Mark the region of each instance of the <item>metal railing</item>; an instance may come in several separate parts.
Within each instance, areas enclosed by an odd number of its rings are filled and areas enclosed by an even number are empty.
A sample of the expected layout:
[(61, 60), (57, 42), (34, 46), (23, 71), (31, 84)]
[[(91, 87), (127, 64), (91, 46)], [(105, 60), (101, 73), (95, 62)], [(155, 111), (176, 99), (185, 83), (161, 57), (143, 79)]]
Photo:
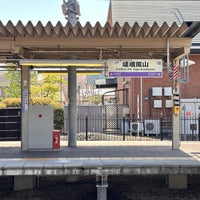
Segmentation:
[[(172, 123), (171, 118), (158, 118), (144, 119), (139, 121), (135, 121), (131, 119), (128, 119), (124, 117), (113, 119), (115, 118), (110, 119), (113, 120), (118, 121), (118, 129), (114, 128), (110, 128), (106, 129), (104, 128), (105, 124), (104, 118), (100, 115), (90, 115), (86, 114), (86, 115), (83, 114), (78, 116), (77, 121), (78, 126), (77, 127), (77, 140), (84, 140), (88, 141), (93, 140), (91, 141), (97, 140), (114, 141), (119, 140), (117, 141), (134, 140), (171, 140), (172, 136)], [(107, 123), (111, 123), (108, 120)]]
[[(77, 116), (77, 140), (92, 141), (131, 141), (138, 140), (142, 141), (153, 140), (172, 140), (172, 116), (167, 116), (163, 117), (157, 116), (149, 118), (144, 116), (142, 120), (138, 120), (134, 118), (123, 117), (111, 118), (105, 120), (104, 115), (100, 112), (94, 112), (94, 114), (90, 114), (86, 113), (82, 113)], [(11, 108), (9, 109), (0, 109), (0, 140), (10, 140), (14, 139), (20, 140), (21, 136), (21, 108)], [(188, 116), (180, 116), (180, 141), (200, 141), (200, 116), (186, 117)], [(108, 126), (104, 123), (112, 124), (116, 124), (116, 127)], [(65, 141), (68, 139), (67, 132), (63, 136)], [(67, 124), (67, 118), (66, 121)]]
[(180, 136), (182, 141), (200, 141), (200, 116), (194, 116), (192, 117), (181, 117), (180, 120)]
[[(145, 118), (142, 120), (135, 120), (124, 118), (126, 117), (113, 119), (111, 120), (117, 120), (119, 125), (119, 129), (104, 129), (104, 124), (105, 122), (101, 115), (79, 115), (77, 119), (78, 128), (77, 129), (77, 140), (93, 141), (97, 140), (98, 141), (128, 141), (126, 140), (135, 141), (133, 140), (140, 141), (147, 141), (152, 140), (156, 141), (161, 140), (172, 140), (172, 116), (167, 117), (163, 117)], [(200, 141), (200, 129), (199, 131), (200, 123), (200, 117), (193, 118), (180, 118), (180, 140), (185, 141)]]

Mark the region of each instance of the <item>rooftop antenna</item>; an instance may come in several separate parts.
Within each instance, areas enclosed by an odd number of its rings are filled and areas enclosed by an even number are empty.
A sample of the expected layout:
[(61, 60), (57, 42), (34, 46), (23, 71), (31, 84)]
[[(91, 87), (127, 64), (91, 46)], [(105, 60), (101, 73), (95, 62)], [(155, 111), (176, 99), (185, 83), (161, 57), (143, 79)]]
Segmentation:
[(75, 26), (79, 19), (80, 13), (80, 8), (79, 3), (75, 0), (68, 0), (68, 2), (65, 2), (65, 0), (63, 0), (62, 9), (63, 14), (68, 21), (70, 22), (73, 27)]

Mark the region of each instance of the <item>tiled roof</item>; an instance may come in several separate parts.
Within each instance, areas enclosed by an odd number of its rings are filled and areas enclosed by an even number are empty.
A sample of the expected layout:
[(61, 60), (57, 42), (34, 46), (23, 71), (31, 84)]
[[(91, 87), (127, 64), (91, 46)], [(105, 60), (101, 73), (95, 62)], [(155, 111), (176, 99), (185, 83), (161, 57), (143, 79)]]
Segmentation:
[[(184, 21), (200, 21), (200, 13), (199, 15), (200, 7), (200, 1), (191, 0), (183, 1), (185, 0), (179, 1), (173, 0), (167, 1), (145, 0), (147, 1), (142, 0), (122, 1), (112, 0), (112, 19), (113, 23), (118, 22), (122, 26), (126, 21), (131, 25), (137, 21), (140, 26), (146, 21), (150, 26), (156, 21), (160, 25), (166, 22), (170, 27), (173, 22), (177, 22), (178, 25)], [(200, 43), (200, 34), (193, 40)]]

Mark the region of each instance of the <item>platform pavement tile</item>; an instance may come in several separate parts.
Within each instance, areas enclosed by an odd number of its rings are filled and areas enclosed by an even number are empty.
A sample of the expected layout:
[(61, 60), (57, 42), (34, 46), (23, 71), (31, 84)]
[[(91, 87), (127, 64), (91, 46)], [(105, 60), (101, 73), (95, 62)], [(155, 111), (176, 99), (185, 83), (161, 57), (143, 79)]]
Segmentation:
[(19, 168), (23, 168), (27, 161), (28, 160), (20, 159), (9, 159), (8, 161), (7, 159), (6, 165), (5, 163), (4, 168), (8, 168), (10, 169), (13, 168), (11, 169)]
[(70, 167), (70, 168), (74, 167), (74, 168), (83, 166), (83, 160), (74, 159), (72, 160), (68, 160), (62, 161), (64, 169), (65, 168)]
[(3, 169), (2, 171), (2, 175), (8, 175), (6, 176), (16, 175), (20, 175), (24, 173), (24, 169), (23, 168), (26, 162), (27, 161), (23, 161), (22, 159), (9, 159), (5, 164), (2, 169)]
[(5, 167), (5, 166), (7, 163), (7, 159), (0, 159), (0, 175), (3, 175)]
[(164, 166), (162, 165), (173, 166), (178, 166), (182, 165), (187, 166), (200, 166), (200, 162), (194, 159), (181, 159), (175, 158), (177, 159), (172, 158), (169, 158), (165, 159), (160, 159), (158, 160), (159, 164), (159, 165)]
[(102, 165), (102, 160), (100, 159), (95, 159), (91, 160), (84, 160), (82, 164), (82, 167), (85, 168), (86, 168), (101, 167)]
[(137, 166), (141, 166), (139, 167), (144, 166), (153, 166), (158, 165), (158, 161), (154, 159), (150, 158), (152, 159), (143, 158), (139, 158), (139, 159), (123, 160), (122, 163), (123, 167), (125, 165), (126, 167)]
[(43, 165), (44, 168), (49, 168), (47, 167), (52, 168), (63, 168), (64, 166), (64, 161), (56, 160), (46, 160)]
[[(99, 157), (100, 160), (113, 160), (118, 159), (119, 160), (123, 158), (121, 157)], [(97, 158), (96, 157), (96, 159), (97, 159)]]
[(101, 158), (93, 157), (87, 157), (89, 158), (85, 158), (85, 160), (98, 160), (96, 159), (103, 160), (110, 160), (112, 158), (106, 157), (99, 157)]
[(122, 160), (114, 159), (112, 160), (103, 160), (102, 162), (103, 166), (107, 167), (111, 166), (109, 167), (123, 167), (125, 163), (129, 163), (133, 161), (131, 158), (131, 160), (127, 159), (126, 160), (120, 159)]
[(7, 163), (9, 159), (0, 159), (0, 168), (3, 168)]
[(119, 167), (122, 167), (123, 165), (122, 164), (122, 160), (114, 159), (112, 160), (101, 160), (101, 163), (103, 167), (117, 167), (115, 168)]
[(24, 167), (25, 169), (28, 168), (42, 168), (44, 166), (45, 160), (29, 160), (25, 163)]

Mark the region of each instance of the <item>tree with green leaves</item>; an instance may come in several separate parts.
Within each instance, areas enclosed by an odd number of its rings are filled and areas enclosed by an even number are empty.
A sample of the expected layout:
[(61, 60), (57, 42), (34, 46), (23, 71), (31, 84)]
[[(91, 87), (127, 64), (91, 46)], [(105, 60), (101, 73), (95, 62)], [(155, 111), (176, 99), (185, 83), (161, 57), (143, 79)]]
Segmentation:
[(55, 74), (40, 74), (40, 76), (33, 76), (31, 79), (31, 97), (48, 97), (55, 101), (60, 101), (61, 97), (62, 88), (62, 84), (64, 84), (67, 82), (65, 81), (64, 81), (62, 76), (59, 76)]
[(20, 98), (21, 96), (21, 75), (20, 71), (16, 71), (10, 70), (4, 74), (7, 79), (9, 83), (9, 87), (6, 87), (4, 90), (5, 94), (6, 92), (7, 97), (9, 97)]
[[(38, 97), (48, 97), (55, 101), (60, 101), (61, 97), (62, 87), (63, 84), (67, 84), (66, 83), (62, 76), (59, 76), (55, 74), (39, 74), (36, 72), (32, 71), (30, 74), (30, 96), (31, 98)], [(9, 71), (5, 73), (5, 75), (9, 83), (9, 87), (5, 88), (5, 92), (7, 96), (7, 97), (20, 98), (21, 96), (21, 75), (20, 71), (14, 71), (9, 70)]]

